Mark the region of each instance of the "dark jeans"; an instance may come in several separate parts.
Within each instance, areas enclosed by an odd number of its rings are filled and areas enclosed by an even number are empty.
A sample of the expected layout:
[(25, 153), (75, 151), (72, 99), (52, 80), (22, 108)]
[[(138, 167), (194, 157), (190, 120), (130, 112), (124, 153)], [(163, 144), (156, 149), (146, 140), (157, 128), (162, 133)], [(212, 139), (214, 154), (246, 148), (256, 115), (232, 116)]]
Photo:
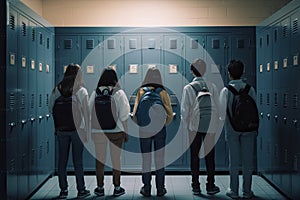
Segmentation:
[(58, 170), (59, 186), (61, 190), (65, 190), (68, 188), (67, 175), (66, 167), (67, 167), (68, 160), (70, 148), (71, 144), (72, 146), (72, 150), (73, 162), (75, 170), (76, 182), (78, 192), (84, 189), (85, 189), (84, 175), (83, 168), (83, 144), (77, 132), (75, 131), (72, 131), (68, 132), (59, 132), (57, 133), (58, 145)]
[[(152, 141), (154, 144), (154, 154), (156, 173), (156, 187), (159, 191), (165, 187), (165, 174), (164, 161), (164, 157), (165, 149), (164, 149), (166, 141), (166, 129), (165, 127), (152, 137), (146, 138), (141, 137), (140, 140), (140, 144), (142, 155), (142, 181), (146, 190), (150, 190), (151, 188), (151, 159), (152, 145)], [(144, 134), (140, 132), (140, 134), (144, 136), (146, 134)]]
[(206, 164), (207, 174), (207, 187), (213, 187), (215, 181), (214, 177), (215, 173), (215, 157), (214, 138), (214, 134), (196, 133), (195, 132), (189, 134), (190, 142), (190, 160), (192, 179), (192, 186), (194, 187), (198, 187), (200, 186), (199, 177), (199, 171), (200, 161), (199, 154), (202, 143), (204, 143), (205, 160)]

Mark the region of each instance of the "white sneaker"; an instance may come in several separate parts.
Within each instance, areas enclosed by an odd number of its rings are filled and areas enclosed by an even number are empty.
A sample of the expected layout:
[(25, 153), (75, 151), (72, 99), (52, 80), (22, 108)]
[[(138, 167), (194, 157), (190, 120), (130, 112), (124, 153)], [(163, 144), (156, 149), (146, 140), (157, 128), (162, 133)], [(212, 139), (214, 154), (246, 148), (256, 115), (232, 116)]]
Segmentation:
[(228, 189), (226, 193), (227, 196), (233, 199), (239, 199), (238, 193), (234, 192), (230, 189)]

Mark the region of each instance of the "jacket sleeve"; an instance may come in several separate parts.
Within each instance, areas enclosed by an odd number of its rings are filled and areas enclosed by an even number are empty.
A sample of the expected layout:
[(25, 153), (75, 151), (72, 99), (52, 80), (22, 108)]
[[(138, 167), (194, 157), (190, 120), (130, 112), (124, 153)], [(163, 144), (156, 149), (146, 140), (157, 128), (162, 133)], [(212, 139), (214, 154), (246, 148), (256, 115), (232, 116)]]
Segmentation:
[(50, 97), (48, 107), (50, 113), (53, 113), (53, 109), (55, 102), (56, 99), (60, 96), (60, 92), (58, 90), (56, 86), (52, 91)]
[(165, 125), (166, 125), (170, 124), (173, 118), (173, 112), (171, 104), (170, 98), (168, 94), (165, 90), (162, 90), (161, 94), (160, 92), (160, 95), (162, 99), (163, 104), (166, 111), (167, 117)]

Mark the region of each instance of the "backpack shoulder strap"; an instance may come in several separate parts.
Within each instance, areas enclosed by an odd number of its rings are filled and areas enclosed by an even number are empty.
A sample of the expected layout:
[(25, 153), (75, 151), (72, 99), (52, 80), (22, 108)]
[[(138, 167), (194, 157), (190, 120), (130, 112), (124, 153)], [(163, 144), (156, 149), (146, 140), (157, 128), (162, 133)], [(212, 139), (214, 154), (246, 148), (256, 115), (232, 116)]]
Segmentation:
[(143, 89), (145, 92), (149, 92), (151, 90), (147, 87), (143, 87)]
[(250, 90), (251, 86), (248, 84), (246, 84), (246, 85), (242, 92), (244, 94), (248, 94)]
[(160, 87), (159, 87), (155, 89), (155, 92), (159, 94), (160, 94), (160, 93), (163, 89)]
[(239, 93), (233, 86), (229, 85), (227, 85), (226, 88), (228, 88), (229, 92), (230, 90), (234, 95), (238, 95)]
[(205, 92), (209, 92), (208, 88), (205, 82), (204, 81), (198, 82), (200, 81), (194, 81), (188, 84), (191, 85), (194, 90), (197, 96), (198, 92), (202, 91)]

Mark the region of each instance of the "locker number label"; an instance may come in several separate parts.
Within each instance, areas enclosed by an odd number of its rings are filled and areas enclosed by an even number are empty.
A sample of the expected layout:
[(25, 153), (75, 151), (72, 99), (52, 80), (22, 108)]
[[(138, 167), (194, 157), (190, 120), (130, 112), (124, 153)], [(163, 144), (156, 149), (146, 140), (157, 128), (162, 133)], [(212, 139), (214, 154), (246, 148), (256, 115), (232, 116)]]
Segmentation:
[(288, 64), (288, 61), (286, 57), (284, 60), (283, 58), (283, 68), (286, 68)]
[(263, 67), (262, 63), (259, 67), (259, 72), (262, 73), (263, 71)]
[(91, 66), (87, 66), (86, 69), (86, 73), (89, 74), (93, 74), (94, 72), (94, 66), (90, 65)]
[(298, 65), (298, 55), (294, 55), (296, 56), (293, 56), (293, 64), (294, 66)]
[(129, 67), (129, 73), (132, 74), (137, 74), (138, 72), (138, 64), (130, 64)]
[(39, 63), (39, 71), (42, 72), (43, 71), (43, 67), (42, 63)]
[(46, 73), (49, 73), (50, 71), (50, 67), (47, 63), (45, 69)]
[(31, 60), (31, 69), (34, 70), (35, 68), (35, 61), (33, 60)]
[(15, 65), (15, 54), (10, 54), (10, 65)]
[(169, 64), (169, 73), (172, 74), (176, 74), (177, 72), (177, 65), (173, 64)]
[(278, 70), (278, 61), (274, 61), (274, 69), (277, 70)]
[(267, 71), (270, 71), (271, 67), (270, 68), (270, 63), (267, 63)]
[(26, 66), (26, 58), (24, 57), (22, 57), (22, 67), (25, 68)]

